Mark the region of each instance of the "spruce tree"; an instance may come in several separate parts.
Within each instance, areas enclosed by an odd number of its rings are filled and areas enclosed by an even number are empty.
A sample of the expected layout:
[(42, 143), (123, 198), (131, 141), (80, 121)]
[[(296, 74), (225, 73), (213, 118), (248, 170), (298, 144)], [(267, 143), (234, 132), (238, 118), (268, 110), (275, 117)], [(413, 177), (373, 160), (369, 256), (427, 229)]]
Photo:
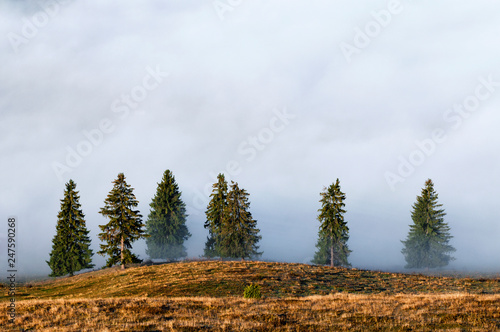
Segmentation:
[(249, 194), (244, 189), (240, 189), (237, 183), (232, 181), (231, 188), (227, 196), (227, 204), (221, 226), (217, 235), (219, 253), (221, 257), (234, 258), (255, 258), (260, 256), (263, 252), (258, 252), (258, 248), (257, 243), (261, 238), (259, 231), (256, 226), (258, 222), (253, 219), (249, 210), (250, 204), (248, 198)]
[(316, 246), (318, 249), (312, 263), (323, 264), (330, 262), (330, 266), (350, 266), (348, 259), (350, 251), (347, 245), (349, 229), (347, 223), (344, 219), (345, 209), (345, 194), (341, 191), (339, 179), (337, 178), (336, 183), (325, 189), (321, 194), (321, 201), (322, 207), (318, 210), (319, 214), (318, 219), (321, 222), (318, 237), (318, 241)]
[(218, 236), (219, 236), (222, 223), (225, 217), (227, 206), (228, 184), (223, 174), (219, 174), (217, 177), (218, 182), (214, 184), (212, 194), (210, 195), (211, 199), (207, 207), (206, 216), (204, 227), (209, 229), (209, 235), (205, 244), (204, 256), (210, 258), (220, 256), (220, 249)]
[(133, 193), (133, 189), (125, 180), (124, 174), (120, 173), (115, 181), (112, 189), (105, 200), (105, 205), (99, 212), (105, 217), (109, 218), (109, 222), (105, 225), (99, 225), (102, 231), (99, 235), (99, 240), (106, 242), (100, 245), (101, 250), (97, 253), (104, 256), (109, 256), (105, 266), (110, 267), (119, 263), (124, 270), (126, 263), (137, 263), (142, 262), (130, 250), (134, 241), (143, 238), (147, 237), (143, 228), (142, 217), (138, 210), (133, 209), (138, 206), (138, 201)]
[(170, 259), (169, 260), (181, 258), (187, 256), (186, 249), (183, 244), (191, 236), (186, 225), (186, 211), (185, 204), (181, 198), (181, 193), (175, 180), (175, 178), (170, 170), (166, 170), (161, 181), (158, 185), (156, 194), (150, 205), (151, 209), (146, 222), (146, 229), (150, 237), (146, 238), (147, 248), (146, 253), (152, 258)]
[(446, 214), (442, 208), (442, 204), (438, 204), (438, 195), (434, 189), (434, 185), (432, 180), (428, 179), (425, 184), (420, 196), (417, 196), (417, 200), (414, 204), (411, 216), (413, 222), (406, 240), (401, 242), (405, 245), (402, 251), (407, 264), (404, 268), (433, 268), (446, 266), (454, 259), (450, 254), (456, 250), (448, 243), (452, 237), (450, 234), (450, 227), (443, 221)]
[(53, 277), (62, 276), (68, 274), (72, 276), (75, 272), (95, 266), (91, 262), (93, 253), (90, 247), (91, 240), (88, 236), (89, 232), (86, 227), (85, 216), (81, 209), (78, 192), (74, 181), (70, 180), (66, 185), (64, 197), (61, 201), (61, 209), (58, 215), (58, 219), (56, 227), (56, 234), (53, 239), (52, 250), (50, 254), (50, 258), (47, 262), (53, 272), (49, 276)]

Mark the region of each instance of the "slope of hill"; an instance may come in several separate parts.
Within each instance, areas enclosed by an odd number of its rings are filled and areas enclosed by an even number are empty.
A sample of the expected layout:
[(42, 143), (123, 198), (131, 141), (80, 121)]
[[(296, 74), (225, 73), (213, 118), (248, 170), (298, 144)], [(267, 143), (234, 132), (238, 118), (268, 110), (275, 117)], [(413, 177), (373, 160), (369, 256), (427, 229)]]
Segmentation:
[[(71, 277), (67, 277), (20, 286), (17, 291), (17, 299), (61, 299), (84, 298), (147, 297), (207, 296), (214, 297), (242, 296), (244, 288), (251, 283), (260, 284), (264, 297), (277, 297), (323, 295), (341, 292), (363, 294), (411, 294), (464, 292), (474, 294), (500, 294), (500, 278), (479, 279), (423, 276), (425, 275), (389, 273), (299, 264), (244, 261), (191, 261), (149, 266), (132, 267), (122, 271), (116, 268), (94, 271)], [(7, 300), (5, 289), (0, 301)]]
[[(15, 324), (8, 323), (8, 315), (0, 315), (0, 326), (6, 331), (78, 331), (296, 331), (411, 331), (460, 330), (491, 331), (500, 330), (500, 278), (481, 279), (436, 277), (408, 274), (399, 274), (285, 263), (201, 261), (173, 263), (153, 266), (133, 267), (123, 271), (115, 268), (85, 273), (80, 275), (24, 285), (17, 290)], [(264, 298), (260, 300), (250, 300), (242, 298), (243, 290), (250, 283), (260, 284)], [(4, 286), (0, 299), (6, 306), (7, 294)]]

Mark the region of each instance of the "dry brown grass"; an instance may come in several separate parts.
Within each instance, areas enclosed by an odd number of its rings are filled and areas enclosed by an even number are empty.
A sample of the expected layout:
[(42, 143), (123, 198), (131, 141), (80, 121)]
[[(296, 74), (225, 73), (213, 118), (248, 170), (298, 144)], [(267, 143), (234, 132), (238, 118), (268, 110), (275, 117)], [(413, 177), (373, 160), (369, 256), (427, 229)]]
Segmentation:
[[(436, 330), (457, 331), (500, 331), (500, 278), (458, 278), (389, 273), (297, 264), (250, 262), (199, 261), (130, 268), (124, 271), (117, 269), (100, 270), (76, 276), (19, 286), (17, 297), (17, 328), (34, 331), (253, 331), (432, 331)], [(260, 300), (247, 300), (242, 298), (244, 287), (252, 283), (260, 285), (264, 298)], [(6, 306), (9, 299), (5, 286), (0, 295), (0, 304)], [(0, 330), (7, 330), (7, 316), (0, 317)]]
[[(462, 292), (482, 294), (500, 294), (500, 278), (475, 279), (465, 278), (438, 277), (410, 274), (389, 273), (299, 264), (275, 263), (244, 261), (199, 261), (195, 262), (183, 262), (160, 265), (129, 268), (123, 271), (115, 268), (86, 273), (80, 275), (35, 283), (18, 288), (17, 300), (32, 299), (109, 298), (124, 297), (159, 297), (204, 296), (215, 297), (242, 296), (245, 287), (250, 284), (259, 284), (264, 297), (277, 297), (323, 295), (340, 292), (363, 294), (392, 294), (451, 293)], [(0, 302), (8, 300), (6, 287), (0, 294)]]
[[(161, 298), (132, 298), (51, 300), (26, 300), (18, 303), (18, 327), (40, 331), (197, 331), (201, 330), (220, 331), (400, 331), (422, 330), (427, 331), (441, 330), (452, 331), (500, 331), (500, 295), (474, 295), (458, 293), (456, 294), (424, 295), (399, 294), (395, 295), (337, 294), (326, 296), (320, 296), (280, 298), (269, 298), (262, 300), (248, 300), (234, 297), (222, 298), (199, 297)], [(6, 317), (0, 317), (0, 326), (7, 326)]]

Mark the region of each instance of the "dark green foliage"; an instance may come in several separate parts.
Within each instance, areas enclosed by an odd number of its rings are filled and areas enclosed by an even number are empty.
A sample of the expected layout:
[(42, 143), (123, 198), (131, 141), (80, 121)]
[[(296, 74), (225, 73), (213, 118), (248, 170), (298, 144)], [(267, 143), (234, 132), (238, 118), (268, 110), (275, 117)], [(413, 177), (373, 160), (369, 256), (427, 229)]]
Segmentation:
[(151, 209), (146, 222), (146, 229), (150, 237), (146, 238), (147, 248), (146, 253), (152, 258), (168, 259), (173, 260), (187, 256), (186, 249), (183, 244), (191, 235), (188, 230), (185, 224), (187, 215), (186, 214), (185, 204), (182, 200), (180, 191), (171, 170), (166, 170), (161, 181), (158, 185), (156, 194), (150, 205)]
[[(320, 231), (318, 235), (318, 240), (316, 246), (317, 250), (312, 261), (312, 263), (320, 265), (324, 265), (331, 264), (331, 250), (332, 244), (331, 237), (326, 236)], [(345, 266), (347, 267), (352, 265), (348, 261), (348, 256), (351, 251), (348, 248), (347, 244), (348, 236), (344, 236), (341, 240), (339, 244), (334, 244), (334, 253), (335, 251), (333, 266)]]
[(219, 256), (218, 252), (215, 247), (216, 245), (215, 235), (212, 230), (209, 230), (209, 235), (205, 243), (204, 254), (203, 256), (208, 258), (212, 258), (217, 257)]
[(78, 192), (76, 190), (76, 185), (71, 179), (66, 185), (66, 189), (64, 193), (64, 197), (61, 201), (61, 209), (58, 215), (58, 219), (56, 227), (56, 234), (53, 239), (53, 245), (48, 264), (53, 272), (48, 276), (54, 277), (61, 276), (68, 274), (71, 275), (80, 270), (94, 267), (91, 263), (93, 253), (90, 247), (90, 243), (89, 232), (86, 227), (85, 217), (81, 209)]
[(237, 183), (232, 182), (230, 190), (227, 197), (227, 205), (222, 224), (217, 237), (219, 241), (218, 245), (220, 257), (229, 258), (256, 258), (263, 254), (257, 251), (259, 247), (256, 244), (261, 238), (259, 231), (256, 227), (257, 221), (253, 219), (251, 214), (248, 210), (250, 205), (248, 198), (249, 194), (244, 189), (240, 189)]
[(347, 222), (344, 220), (345, 194), (341, 191), (339, 179), (337, 178), (336, 183), (325, 189), (321, 194), (321, 199), (322, 207), (318, 211), (320, 212), (318, 219), (321, 223), (318, 236), (318, 241), (316, 246), (318, 249), (312, 263), (321, 264), (326, 264), (330, 263), (331, 266), (350, 266), (348, 259), (350, 251), (347, 245), (349, 228), (347, 226)]
[(232, 182), (231, 189), (229, 192), (227, 183), (223, 174), (218, 174), (218, 182), (213, 185), (213, 190), (209, 204), (206, 213), (207, 219), (204, 227), (209, 229), (209, 236), (205, 245), (205, 257), (212, 257), (235, 258), (252, 258), (260, 256), (262, 253), (257, 251), (258, 249), (257, 243), (262, 237), (258, 235), (259, 231), (256, 227), (256, 222), (249, 211), (250, 204), (248, 198), (249, 194), (244, 189), (240, 189), (237, 183)]
[(314, 257), (311, 261), (313, 264), (324, 265), (330, 264), (330, 252), (331, 244), (330, 238), (326, 236), (320, 232), (318, 232), (318, 239), (316, 245), (317, 250), (316, 251)]
[(211, 199), (207, 208), (206, 215), (206, 221), (204, 225), (209, 231), (209, 235), (205, 244), (204, 256), (211, 258), (220, 256), (219, 249), (219, 242), (217, 237), (220, 232), (220, 229), (225, 216), (227, 205), (228, 185), (223, 174), (219, 174), (217, 178), (218, 182), (213, 185), (213, 190), (211, 195)]
[(260, 286), (256, 284), (252, 284), (248, 286), (247, 286), (244, 291), (244, 298), (251, 299), (259, 299), (262, 297), (260, 289)]
[(402, 251), (407, 263), (405, 268), (433, 268), (442, 267), (448, 265), (450, 261), (455, 259), (450, 254), (456, 250), (448, 243), (452, 237), (450, 234), (450, 227), (444, 221), (445, 211), (441, 209), (442, 205), (438, 203), (438, 195), (435, 191), (433, 182), (429, 179), (422, 190), (421, 196), (417, 196), (417, 200), (413, 206), (412, 217), (413, 223), (410, 227), (410, 231), (406, 240), (401, 242), (405, 245)]
[(139, 205), (132, 188), (126, 183), (124, 174), (120, 173), (115, 181), (112, 189), (105, 200), (105, 205), (99, 212), (105, 217), (109, 218), (109, 222), (105, 225), (99, 225), (102, 231), (99, 235), (99, 240), (106, 242), (100, 245), (101, 250), (97, 253), (104, 256), (108, 254), (109, 258), (105, 265), (109, 267), (119, 263), (124, 270), (126, 263), (137, 263), (142, 262), (130, 250), (134, 241), (147, 236), (143, 228), (142, 217), (138, 210), (132, 210)]

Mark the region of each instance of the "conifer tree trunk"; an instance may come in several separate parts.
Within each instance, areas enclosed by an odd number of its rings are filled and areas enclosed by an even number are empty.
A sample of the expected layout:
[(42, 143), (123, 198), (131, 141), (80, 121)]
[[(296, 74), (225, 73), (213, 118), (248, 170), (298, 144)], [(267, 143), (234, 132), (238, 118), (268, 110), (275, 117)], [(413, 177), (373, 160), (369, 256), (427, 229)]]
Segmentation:
[(121, 239), (121, 268), (122, 270), (125, 269), (124, 258), (124, 239), (122, 234)]
[(331, 240), (332, 244), (330, 248), (330, 256), (331, 254), (330, 265), (332, 267), (334, 267), (334, 250), (333, 241), (333, 237), (331, 237)]

